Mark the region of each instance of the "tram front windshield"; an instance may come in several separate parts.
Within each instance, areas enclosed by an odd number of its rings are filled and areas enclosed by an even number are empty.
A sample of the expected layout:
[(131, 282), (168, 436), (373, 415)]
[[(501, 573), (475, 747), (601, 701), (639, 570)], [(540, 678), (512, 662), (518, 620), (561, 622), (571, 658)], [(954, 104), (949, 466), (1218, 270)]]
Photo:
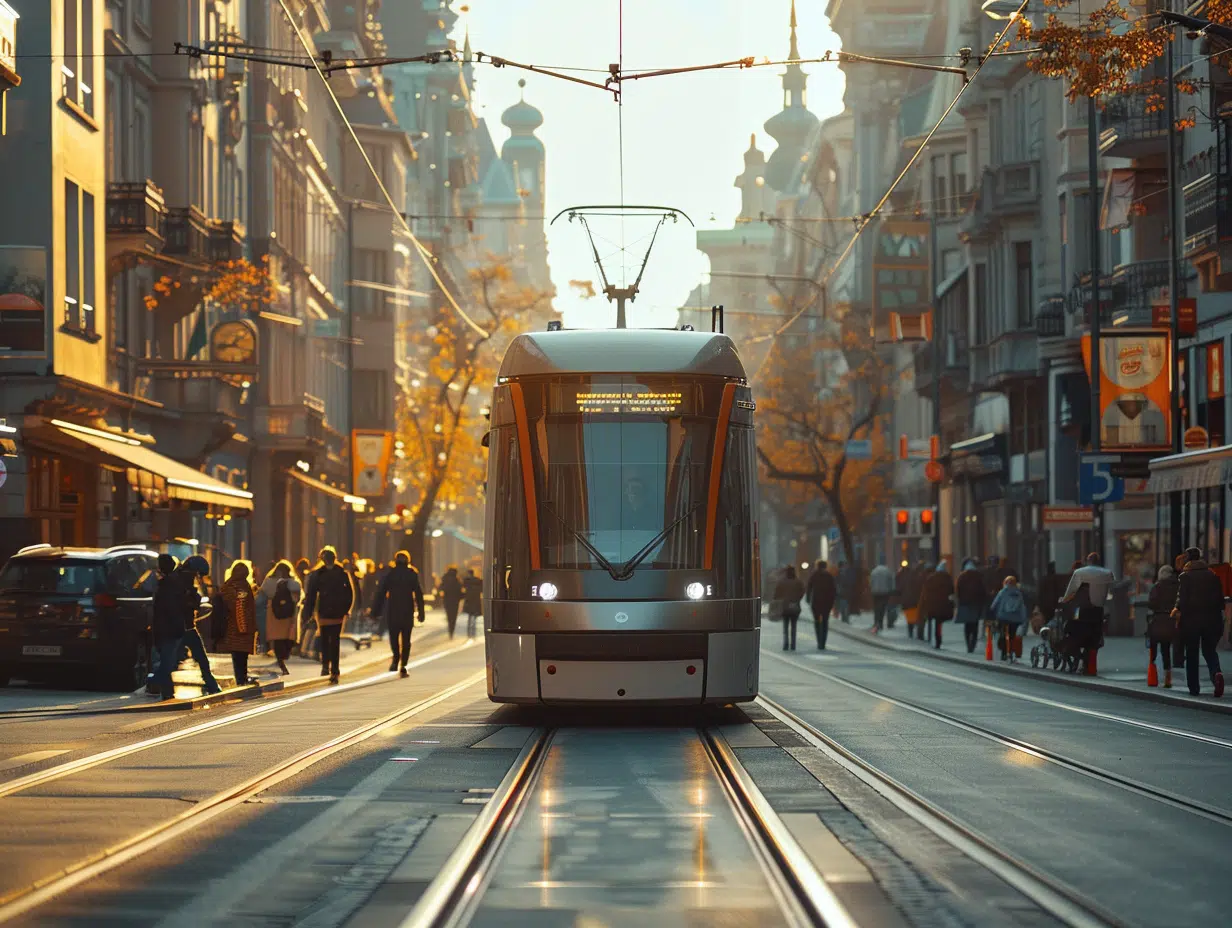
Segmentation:
[(706, 507), (716, 425), (722, 393), (722, 383), (704, 383), (680, 378), (625, 375), (583, 377), (524, 385), (534, 446), (537, 493), (541, 505), (542, 561), (545, 568), (625, 572), (637, 569), (697, 569), (703, 565)]

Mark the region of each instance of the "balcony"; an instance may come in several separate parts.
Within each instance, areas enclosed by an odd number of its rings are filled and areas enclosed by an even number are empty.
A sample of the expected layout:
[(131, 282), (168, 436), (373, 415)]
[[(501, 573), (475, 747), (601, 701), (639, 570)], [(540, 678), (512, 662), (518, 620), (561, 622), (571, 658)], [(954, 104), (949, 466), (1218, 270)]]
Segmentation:
[(209, 262), (218, 264), (236, 260), (244, 256), (245, 228), (241, 222), (232, 220), (207, 220)]
[(268, 450), (313, 452), (323, 450), (325, 446), (324, 404), (316, 398), (305, 394), (301, 404), (264, 406), (256, 408), (255, 425), (255, 438), (260, 447)]
[(1213, 253), (1221, 256), (1224, 263), (1232, 267), (1232, 133), (1227, 133), (1227, 137), (1186, 164), (1183, 171), (1185, 222), (1184, 255), (1188, 258), (1198, 258)]
[(165, 226), (166, 243), (164, 253), (188, 262), (203, 263), (210, 260), (210, 229), (208, 221), (202, 212), (194, 206), (170, 208), (167, 212)]
[(980, 240), (987, 238), (1004, 218), (1038, 212), (1041, 200), (1040, 170), (1039, 161), (1028, 161), (1000, 165), (984, 171), (975, 204), (962, 222), (959, 232), (969, 239)]
[(166, 208), (161, 189), (148, 180), (132, 183), (112, 183), (108, 185), (106, 205), (106, 247), (109, 274), (115, 274), (129, 265), (133, 257), (160, 252), (165, 244), (165, 230)]
[[(246, 415), (241, 401), (244, 391), (242, 384), (229, 379), (209, 376), (196, 376), (191, 362), (168, 362), (168, 366), (147, 373), (151, 380), (153, 398), (169, 409), (183, 415), (217, 417), (236, 423)], [(171, 363), (178, 364), (179, 369), (171, 368)]]
[[(942, 390), (965, 394), (969, 383), (969, 358), (967, 334), (958, 332), (942, 332)], [(925, 344), (918, 349), (914, 356), (915, 389), (918, 394), (931, 396), (934, 382), (933, 372), (934, 368), (933, 345)]]
[(1155, 110), (1148, 113), (1148, 95), (1142, 93), (1116, 97), (1108, 102), (1101, 119), (1100, 151), (1103, 156), (1137, 159), (1166, 154), (1167, 146), (1167, 123), (1162, 105), (1151, 104)]
[(1152, 306), (1166, 294), (1169, 283), (1169, 262), (1165, 260), (1148, 260), (1121, 265), (1114, 269), (1108, 280), (1111, 286), (1111, 306), (1101, 318), (1101, 324), (1124, 325), (1150, 325), (1152, 321)]
[(1062, 338), (1066, 336), (1066, 329), (1067, 301), (1064, 295), (1052, 295), (1042, 299), (1037, 306), (1035, 322), (1037, 336), (1042, 339)]
[(1039, 342), (1034, 329), (1005, 332), (987, 345), (977, 346), (971, 350), (971, 389), (997, 392), (1013, 381), (1038, 377), (1040, 363)]

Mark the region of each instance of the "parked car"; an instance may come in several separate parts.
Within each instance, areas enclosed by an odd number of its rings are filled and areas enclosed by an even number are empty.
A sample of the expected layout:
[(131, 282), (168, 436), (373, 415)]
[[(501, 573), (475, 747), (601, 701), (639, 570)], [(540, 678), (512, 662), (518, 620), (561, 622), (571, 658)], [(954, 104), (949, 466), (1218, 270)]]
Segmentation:
[(41, 680), (66, 671), (89, 677), (80, 681), (118, 691), (133, 691), (144, 685), (151, 665), (153, 597), (157, 582), (157, 554), (142, 547), (129, 545), (109, 548), (66, 548), (38, 545), (21, 549), (0, 570), (0, 687), (13, 678)]

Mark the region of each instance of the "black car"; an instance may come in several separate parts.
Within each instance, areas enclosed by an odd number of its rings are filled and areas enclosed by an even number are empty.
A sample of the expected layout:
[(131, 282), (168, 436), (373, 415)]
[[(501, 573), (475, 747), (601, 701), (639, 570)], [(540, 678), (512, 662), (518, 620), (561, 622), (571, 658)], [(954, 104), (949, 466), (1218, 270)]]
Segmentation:
[(158, 579), (156, 553), (135, 545), (107, 548), (64, 548), (40, 545), (23, 548), (0, 569), (0, 685), (6, 685), (11, 678), (41, 680), (65, 671), (88, 674), (91, 682), (118, 691), (132, 691), (144, 685), (151, 665), (153, 595)]

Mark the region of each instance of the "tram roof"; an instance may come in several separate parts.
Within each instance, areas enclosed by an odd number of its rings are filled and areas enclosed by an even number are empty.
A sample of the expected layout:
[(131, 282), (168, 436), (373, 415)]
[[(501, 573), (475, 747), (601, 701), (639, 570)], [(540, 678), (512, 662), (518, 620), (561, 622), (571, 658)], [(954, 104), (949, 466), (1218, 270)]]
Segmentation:
[(730, 336), (713, 333), (675, 330), (625, 329), (569, 330), (528, 333), (517, 336), (507, 350), (499, 374), (503, 378), (567, 373), (693, 374), (739, 379), (747, 376)]

